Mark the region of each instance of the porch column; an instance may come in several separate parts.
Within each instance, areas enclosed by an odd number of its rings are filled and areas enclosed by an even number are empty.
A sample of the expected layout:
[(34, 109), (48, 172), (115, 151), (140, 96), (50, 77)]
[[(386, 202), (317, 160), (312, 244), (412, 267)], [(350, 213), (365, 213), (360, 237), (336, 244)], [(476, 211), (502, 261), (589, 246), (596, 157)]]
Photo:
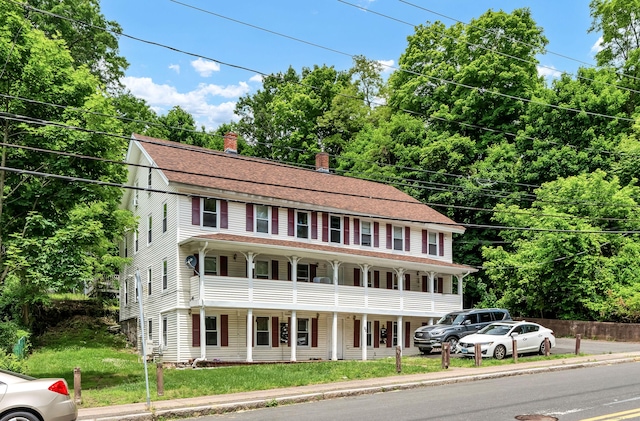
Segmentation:
[(294, 309), (291, 314), (291, 326), (289, 332), (289, 338), (291, 346), (290, 348), (291, 354), (290, 360), (293, 362), (297, 361), (296, 353), (297, 349), (297, 313)]
[(403, 268), (395, 268), (394, 270), (396, 273), (398, 285), (398, 289), (400, 296), (400, 311), (404, 311), (404, 277), (405, 269)]
[(339, 305), (338, 290), (338, 272), (339, 268), (342, 263), (339, 261), (336, 260), (329, 262), (331, 265), (333, 269), (333, 274), (334, 296), (334, 304), (336, 307)]
[(366, 361), (367, 359), (367, 328), (368, 316), (365, 312), (362, 317), (362, 323), (360, 335), (360, 343), (362, 354), (362, 361)]
[(331, 360), (333, 361), (337, 361), (337, 338), (338, 318), (338, 314), (337, 312), (333, 312), (332, 327), (332, 345)]
[(247, 312), (246, 331), (246, 362), (252, 362), (253, 360), (252, 356), (253, 334), (253, 311), (250, 307)]
[(198, 262), (200, 262), (198, 275), (199, 277), (199, 290), (200, 288), (199, 301), (200, 306), (199, 313), (200, 337), (200, 347), (201, 353), (200, 358), (205, 361), (206, 357), (206, 339), (205, 306), (204, 302), (205, 294), (204, 272), (207, 243), (205, 246), (199, 250), (198, 257)]
[(397, 319), (397, 327), (396, 331), (397, 339), (397, 344), (400, 348), (400, 354), (402, 357), (403, 349), (403, 337), (404, 339), (403, 330), (403, 316), (398, 316)]
[(290, 256), (292, 257), (287, 257), (291, 265), (292, 295), (293, 304), (297, 304), (297, 265), (301, 258), (296, 256)]
[(247, 270), (248, 292), (248, 296), (249, 302), (253, 302), (253, 274), (255, 265), (254, 261), (258, 254), (253, 252), (249, 252), (245, 253), (241, 253), (245, 256), (247, 263)]
[(367, 264), (361, 264), (363, 265), (359, 265), (363, 274), (362, 278), (364, 289), (364, 304), (365, 308), (368, 308), (368, 277), (369, 273), (368, 273), (371, 266)]
[(455, 275), (458, 280), (458, 293), (460, 301), (460, 308), (464, 308), (463, 293), (463, 279), (471, 273), (469, 272), (465, 273), (467, 274), (461, 275)]
[(200, 358), (205, 361), (206, 357), (206, 339), (205, 308), (203, 304), (200, 308), (200, 318), (199, 322), (200, 326), (200, 344), (201, 354)]
[(432, 272), (428, 272), (429, 280), (430, 302), (431, 300), (431, 311), (435, 311), (435, 305), (434, 284), (434, 280), (436, 273), (437, 272), (430, 271)]

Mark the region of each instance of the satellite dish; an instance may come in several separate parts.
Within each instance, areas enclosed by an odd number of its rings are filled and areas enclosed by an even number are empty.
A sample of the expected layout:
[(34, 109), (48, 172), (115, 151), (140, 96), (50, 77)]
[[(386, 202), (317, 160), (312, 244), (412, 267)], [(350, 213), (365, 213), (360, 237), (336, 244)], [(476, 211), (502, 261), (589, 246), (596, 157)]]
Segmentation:
[(190, 255), (186, 257), (185, 264), (190, 268), (195, 270), (195, 268), (197, 263), (197, 259), (194, 255)]

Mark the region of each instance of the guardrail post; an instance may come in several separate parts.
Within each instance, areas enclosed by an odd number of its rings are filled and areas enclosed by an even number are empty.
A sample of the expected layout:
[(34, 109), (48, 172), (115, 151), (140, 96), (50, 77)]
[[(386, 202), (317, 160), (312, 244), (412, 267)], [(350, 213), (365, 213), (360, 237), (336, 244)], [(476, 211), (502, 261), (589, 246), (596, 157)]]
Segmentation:
[(575, 349), (575, 353), (577, 356), (580, 352), (580, 348), (581, 334), (577, 334), (576, 337)]
[(551, 347), (550, 343), (549, 338), (545, 338), (544, 342), (545, 344), (545, 349), (544, 354), (545, 356), (549, 356), (550, 354), (550, 347)]
[(74, 402), (78, 404), (82, 403), (81, 394), (81, 370), (79, 367), (75, 367), (74, 370)]
[(396, 372), (399, 373), (402, 371), (401, 351), (401, 347), (400, 346), (396, 346)]
[(512, 340), (512, 355), (514, 363), (517, 363), (518, 359), (517, 341), (514, 337)]
[(442, 358), (442, 368), (447, 369), (448, 369), (450, 360), (450, 343), (446, 342), (442, 344), (442, 352), (441, 350)]
[(157, 363), (156, 368), (157, 391), (157, 396), (163, 396), (164, 394), (163, 370), (163, 364), (161, 363)]
[(475, 366), (477, 367), (481, 366), (482, 360), (481, 348), (481, 344), (477, 343), (474, 346), (474, 354)]

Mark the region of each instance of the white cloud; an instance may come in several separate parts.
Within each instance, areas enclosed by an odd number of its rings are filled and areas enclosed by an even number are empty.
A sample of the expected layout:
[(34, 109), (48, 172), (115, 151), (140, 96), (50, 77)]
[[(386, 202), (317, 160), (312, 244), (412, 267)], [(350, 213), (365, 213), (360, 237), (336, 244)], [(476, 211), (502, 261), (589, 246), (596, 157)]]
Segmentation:
[(562, 72), (558, 70), (553, 66), (537, 66), (537, 71), (538, 75), (543, 77), (546, 78), (558, 78), (561, 76)]
[(263, 77), (261, 74), (257, 74), (253, 76), (248, 80), (251, 82), (253, 82), (262, 83), (263, 79)]
[(199, 58), (191, 62), (192, 67), (203, 77), (209, 77), (214, 72), (220, 71), (220, 65), (215, 62), (206, 60)]
[(180, 66), (177, 64), (170, 64), (169, 67), (169, 69), (173, 70), (177, 73), (179, 74), (180, 72)]
[(394, 70), (396, 70), (392, 67), (394, 67), (395, 61), (393, 60), (378, 60), (378, 62), (382, 67), (382, 74), (385, 74), (390, 73)]
[(601, 35), (591, 48), (590, 53), (595, 56), (598, 52), (602, 51), (603, 47), (603, 38)]
[[(174, 86), (154, 83), (152, 79), (147, 77), (124, 77), (122, 82), (131, 92), (134, 96), (144, 99), (154, 111), (162, 115), (175, 106), (179, 106), (191, 114), (199, 126), (203, 125), (210, 130), (215, 128), (223, 123), (238, 120), (234, 113), (235, 99), (250, 92), (250, 86), (245, 82), (241, 82), (237, 85), (221, 86), (210, 84), (201, 84), (194, 90), (184, 93), (179, 92)], [(215, 98), (219, 97), (233, 100), (215, 104)]]

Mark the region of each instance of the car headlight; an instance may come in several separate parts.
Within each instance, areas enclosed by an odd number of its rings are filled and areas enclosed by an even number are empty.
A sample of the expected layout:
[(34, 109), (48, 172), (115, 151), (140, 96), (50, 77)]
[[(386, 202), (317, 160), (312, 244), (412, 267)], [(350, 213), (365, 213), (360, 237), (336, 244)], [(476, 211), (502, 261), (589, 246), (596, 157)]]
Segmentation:
[(438, 336), (442, 334), (444, 332), (440, 330), (434, 330), (432, 331), (431, 332), (431, 336)]

